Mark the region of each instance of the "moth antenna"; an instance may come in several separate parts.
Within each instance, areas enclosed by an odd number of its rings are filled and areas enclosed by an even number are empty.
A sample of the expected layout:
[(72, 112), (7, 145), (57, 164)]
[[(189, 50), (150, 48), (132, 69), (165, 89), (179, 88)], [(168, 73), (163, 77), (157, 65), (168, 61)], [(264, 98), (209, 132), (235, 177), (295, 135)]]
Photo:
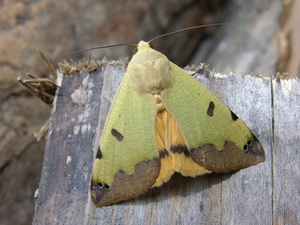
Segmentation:
[(59, 60), (63, 58), (67, 57), (81, 53), (94, 50), (99, 49), (105, 48), (109, 48), (121, 46), (129, 46), (129, 45), (133, 46), (137, 46), (136, 44), (126, 43), (119, 43), (121, 44), (106, 45), (102, 46), (98, 46), (90, 48), (85, 49), (68, 54), (64, 55), (63, 55), (55, 59), (55, 61)]
[(54, 80), (55, 78), (56, 80), (56, 71), (51, 61), (44, 53), (41, 49), (38, 49), (38, 51), (40, 55), (40, 56), (43, 60), (45, 64), (49, 70)]
[[(98, 49), (107, 48), (130, 45), (133, 46), (137, 46), (137, 44), (127, 43), (122, 43), (118, 44), (108, 45), (102, 46), (98, 46), (74, 52), (69, 54), (63, 55), (55, 59), (55, 61), (59, 60), (63, 58), (67, 57), (81, 53)], [(217, 24), (202, 25), (190, 27), (171, 32), (158, 36), (154, 38), (147, 42), (149, 43), (157, 39), (171, 35), (194, 29), (202, 28), (206, 27), (215, 26), (219, 26), (227, 24), (228, 23), (215, 23)]]
[(151, 42), (157, 39), (168, 36), (175, 34), (176, 34), (190, 30), (201, 28), (213, 26), (218, 26), (225, 25), (228, 23), (216, 23), (214, 24), (202, 25), (190, 27), (178, 30), (164, 34), (161, 35), (154, 38), (147, 42), (150, 44), (150, 42)]

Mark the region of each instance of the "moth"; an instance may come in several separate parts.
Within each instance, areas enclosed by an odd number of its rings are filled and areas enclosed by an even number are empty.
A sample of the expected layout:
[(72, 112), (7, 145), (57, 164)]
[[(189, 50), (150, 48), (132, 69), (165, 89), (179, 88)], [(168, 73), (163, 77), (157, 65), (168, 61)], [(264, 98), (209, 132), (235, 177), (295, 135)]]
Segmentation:
[(194, 177), (212, 172), (225, 173), (242, 169), (264, 161), (265, 155), (263, 147), (245, 124), (220, 100), (203, 85), (184, 70), (168, 60), (166, 56), (150, 47), (147, 42), (140, 41), (137, 48), (138, 50), (129, 63), (125, 74), (114, 100), (105, 125), (96, 156), (93, 168), (91, 186), (91, 194), (93, 202), (97, 207), (106, 206), (122, 201), (135, 198), (145, 193), (151, 188), (160, 186), (168, 181), (175, 171), (185, 176)]

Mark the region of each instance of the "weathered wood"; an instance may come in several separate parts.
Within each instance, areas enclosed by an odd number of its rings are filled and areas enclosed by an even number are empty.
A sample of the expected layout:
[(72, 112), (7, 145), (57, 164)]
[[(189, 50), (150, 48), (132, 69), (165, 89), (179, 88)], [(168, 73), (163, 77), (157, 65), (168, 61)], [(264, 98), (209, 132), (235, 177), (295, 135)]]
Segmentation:
[(273, 95), (273, 121), (272, 152), (273, 188), (272, 192), (273, 200), (273, 212), (275, 224), (300, 224), (300, 144), (300, 84), (299, 80), (285, 80), (278, 82), (274, 82)]
[(299, 186), (299, 125), (300, 118), (299, 113), (300, 84), (299, 80), (283, 80), (279, 82), (266, 78), (235, 76), (229, 75), (216, 78), (209, 78), (200, 74), (197, 78), (226, 103), (251, 129), (264, 146), (266, 153), (266, 162), (240, 171), (234, 174), (212, 174), (194, 178), (187, 178), (177, 174), (166, 184), (159, 188), (152, 189), (145, 195), (137, 199), (125, 202), (108, 207), (95, 208), (90, 198), (90, 183), (92, 166), (96, 150), (98, 146), (101, 133), (110, 106), (125, 69), (124, 64), (110, 63), (106, 62), (93, 72), (83, 71), (77, 74), (63, 76), (61, 87), (58, 92), (55, 106), (53, 110), (48, 137), (41, 180), (36, 201), (36, 210), (33, 224), (216, 224), (298, 224), (300, 220)]

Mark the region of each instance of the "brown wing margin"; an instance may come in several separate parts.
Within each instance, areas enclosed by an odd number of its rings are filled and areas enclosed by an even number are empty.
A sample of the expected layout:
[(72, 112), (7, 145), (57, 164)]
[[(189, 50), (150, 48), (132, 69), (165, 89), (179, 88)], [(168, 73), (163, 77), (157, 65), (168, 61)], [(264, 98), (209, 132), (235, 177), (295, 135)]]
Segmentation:
[(135, 198), (147, 192), (152, 186), (155, 180), (158, 175), (160, 166), (158, 158), (141, 162), (136, 165), (133, 174), (129, 175), (122, 171), (119, 171), (115, 176), (113, 183), (110, 187), (106, 185), (102, 184), (92, 184), (91, 189), (91, 194), (94, 204), (98, 207), (111, 205), (116, 203), (122, 201)]
[(256, 164), (265, 160), (265, 156), (263, 148), (261, 144), (257, 141), (255, 137), (253, 137), (254, 139), (244, 144), (244, 149), (239, 149), (234, 142), (229, 141), (225, 141), (224, 146), (222, 150), (218, 150), (213, 144), (205, 144), (196, 148), (191, 149), (193, 159), (200, 165), (214, 172), (219, 173), (225, 173), (242, 169)]

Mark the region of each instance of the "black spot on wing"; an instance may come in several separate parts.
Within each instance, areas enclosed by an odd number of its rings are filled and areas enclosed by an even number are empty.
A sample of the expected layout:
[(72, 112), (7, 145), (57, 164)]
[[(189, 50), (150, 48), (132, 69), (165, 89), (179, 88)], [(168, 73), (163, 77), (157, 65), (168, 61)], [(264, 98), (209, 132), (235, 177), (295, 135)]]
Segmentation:
[(102, 157), (102, 153), (100, 149), (100, 148), (99, 146), (96, 154), (96, 158), (99, 159), (103, 158)]
[(207, 115), (211, 117), (213, 116), (214, 112), (215, 106), (214, 102), (210, 101), (207, 111)]
[(122, 134), (115, 129), (113, 129), (112, 128), (111, 133), (114, 137), (117, 137), (115, 138), (119, 141), (122, 141), (124, 137)]
[(238, 116), (230, 110), (232, 119), (235, 121), (238, 119)]
[(169, 154), (168, 150), (164, 148), (163, 150), (159, 150), (159, 157), (162, 158), (169, 156)]
[(253, 144), (253, 141), (251, 140), (247, 142), (248, 143), (244, 145), (243, 148), (244, 151), (247, 152), (249, 151), (249, 148), (250, 150)]
[(170, 150), (174, 153), (183, 154), (187, 157), (190, 157), (190, 153), (188, 149), (185, 145), (173, 145)]
[(108, 191), (110, 188), (111, 187), (107, 184), (98, 183), (96, 184), (91, 186), (91, 190), (95, 190), (104, 188), (104, 189)]

